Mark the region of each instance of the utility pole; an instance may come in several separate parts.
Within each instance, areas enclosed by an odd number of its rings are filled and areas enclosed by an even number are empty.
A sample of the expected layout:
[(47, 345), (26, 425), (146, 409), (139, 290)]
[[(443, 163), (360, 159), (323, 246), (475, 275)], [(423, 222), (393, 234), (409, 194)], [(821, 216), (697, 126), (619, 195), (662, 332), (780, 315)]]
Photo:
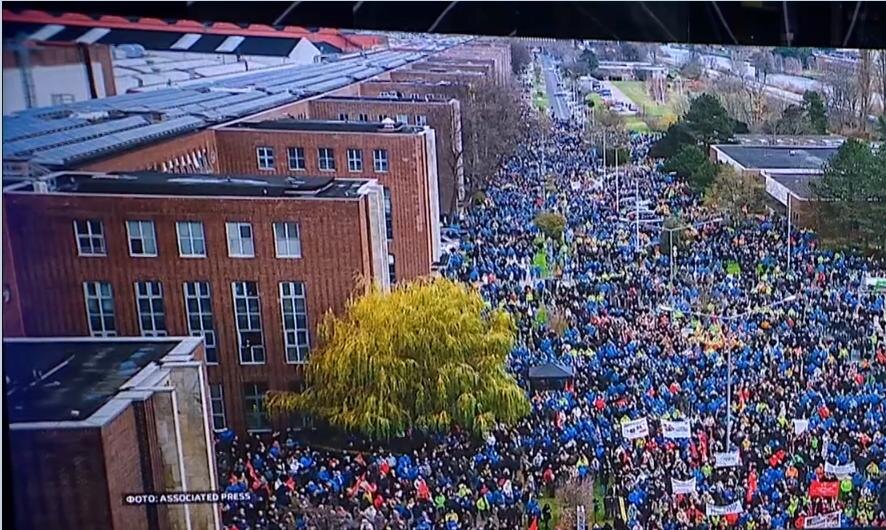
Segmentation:
[(792, 271), (791, 240), (792, 240), (792, 217), (791, 200), (791, 196), (790, 191), (787, 195), (787, 217), (788, 225), (787, 232), (787, 270), (790, 274)]
[(731, 398), (732, 394), (731, 389), (732, 361), (732, 348), (728, 346), (727, 355), (727, 361), (728, 365), (727, 372), (727, 418), (726, 451), (728, 452), (731, 446), (732, 411), (731, 404)]
[(639, 179), (635, 177), (635, 203), (636, 207), (635, 214), (635, 235), (636, 239), (635, 248), (639, 254), (640, 240), (639, 230), (640, 222), (640, 207), (639, 184)]
[(620, 206), (620, 182), (618, 168), (618, 151), (615, 147), (615, 168), (616, 190), (616, 208), (619, 215), (621, 215)]

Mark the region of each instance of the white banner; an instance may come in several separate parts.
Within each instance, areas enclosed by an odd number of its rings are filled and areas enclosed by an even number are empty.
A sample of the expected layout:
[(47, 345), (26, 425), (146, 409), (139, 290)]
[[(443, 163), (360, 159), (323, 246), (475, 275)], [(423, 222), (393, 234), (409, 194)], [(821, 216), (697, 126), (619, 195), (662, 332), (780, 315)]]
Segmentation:
[(715, 516), (720, 516), (732, 514), (738, 514), (743, 512), (743, 508), (740, 501), (736, 501), (728, 505), (723, 506), (709, 505), (706, 506), (706, 514), (708, 517)]
[(714, 453), (715, 464), (715, 468), (732, 467), (740, 466), (740, 458), (739, 451), (737, 450), (732, 452), (728, 452)]
[(671, 421), (665, 420), (661, 420), (662, 430), (663, 436), (667, 438), (678, 439), (686, 439), (690, 438), (690, 425), (688, 420)]
[(683, 480), (671, 479), (672, 489), (673, 494), (685, 494), (692, 493), (696, 491), (696, 480), (694, 477), (690, 480)]
[(809, 421), (805, 419), (793, 419), (794, 433), (795, 435), (799, 435), (803, 433), (808, 430)]
[(833, 465), (829, 463), (825, 463), (825, 472), (829, 474), (834, 475), (840, 478), (850, 477), (855, 473), (856, 469), (854, 461), (849, 463), (841, 465)]
[(640, 419), (629, 421), (622, 424), (622, 432), (624, 437), (628, 439), (635, 439), (648, 436), (649, 432), (647, 418), (640, 418)]
[(819, 528), (839, 528), (841, 525), (841, 512), (838, 511), (833, 512), (816, 516), (806, 516), (805, 521), (804, 528), (810, 529)]

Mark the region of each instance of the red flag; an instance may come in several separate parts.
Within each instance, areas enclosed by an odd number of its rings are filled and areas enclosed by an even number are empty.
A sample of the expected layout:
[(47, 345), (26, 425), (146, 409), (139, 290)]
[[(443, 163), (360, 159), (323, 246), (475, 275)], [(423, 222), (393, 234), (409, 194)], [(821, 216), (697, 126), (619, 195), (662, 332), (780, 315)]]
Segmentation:
[(538, 530), (538, 521), (537, 517), (533, 517), (533, 518), (528, 528), (528, 530)]
[(837, 498), (839, 495), (839, 481), (811, 481), (809, 493), (811, 498)]

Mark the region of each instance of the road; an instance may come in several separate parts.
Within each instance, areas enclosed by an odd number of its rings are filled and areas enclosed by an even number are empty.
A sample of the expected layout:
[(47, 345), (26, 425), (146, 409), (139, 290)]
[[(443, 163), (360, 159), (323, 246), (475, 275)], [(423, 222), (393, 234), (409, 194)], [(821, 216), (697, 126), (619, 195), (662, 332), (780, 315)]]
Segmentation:
[(568, 120), (571, 115), (571, 111), (565, 95), (557, 95), (560, 90), (558, 86), (558, 74), (553, 60), (549, 57), (543, 55), (541, 61), (547, 95), (555, 118), (559, 120)]
[(611, 91), (611, 96), (603, 99), (606, 100), (616, 102), (620, 102), (626, 107), (622, 114), (629, 114), (633, 115), (638, 113), (636, 111), (632, 112), (627, 110), (628, 106), (632, 104), (635, 108), (639, 108), (634, 101), (633, 101), (626, 95), (615, 85), (609, 81), (602, 81), (603, 86)]

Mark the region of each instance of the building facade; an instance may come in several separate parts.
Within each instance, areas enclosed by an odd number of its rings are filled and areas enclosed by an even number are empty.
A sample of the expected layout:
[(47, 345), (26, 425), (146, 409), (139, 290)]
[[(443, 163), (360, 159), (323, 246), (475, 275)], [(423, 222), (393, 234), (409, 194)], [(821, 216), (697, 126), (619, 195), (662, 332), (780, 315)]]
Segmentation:
[(271, 426), (255, 397), (257, 391), (298, 389), (312, 348), (318, 343), (317, 327), (326, 311), (342, 312), (349, 297), (373, 283), (386, 290), (390, 284), (383, 191), (375, 180), (362, 179), (236, 177), (142, 173), (114, 174), (65, 174), (7, 187), (4, 194), (4, 245), (8, 240), (11, 260), (4, 255), (4, 282), (14, 281), (6, 306), (20, 308), (22, 333), (31, 337), (62, 336), (204, 336), (207, 370), (214, 397), (214, 427), (260, 430)]
[(389, 250), (395, 281), (408, 281), (430, 274), (432, 266), (440, 257), (440, 218), (435, 131), (427, 126), (352, 122), (292, 120), (283, 119), (263, 122), (241, 122), (233, 126), (215, 129), (219, 171), (232, 174), (259, 174), (282, 177), (305, 175), (321, 175), (333, 178), (375, 178), (383, 188), (390, 213)]
[(163, 506), (124, 502), (129, 495), (217, 490), (215, 459), (208, 420), (211, 400), (203, 366), (203, 341), (193, 337), (155, 339), (138, 337), (134, 339), (112, 338), (49, 338), (3, 339), (4, 372), (7, 382), (5, 397), (9, 412), (9, 449), (12, 460), (29, 472), (17, 475), (8, 513), (17, 529), (40, 530), (48, 528), (86, 528), (98, 530), (179, 530), (220, 527), (220, 512), (217, 503)]
[(450, 215), (456, 210), (457, 202), (463, 200), (464, 192), (464, 171), (461, 153), (463, 148), (462, 141), (461, 108), (457, 99), (440, 100), (412, 99), (401, 98), (395, 93), (390, 92), (381, 97), (330, 97), (309, 101), (307, 113), (309, 118), (318, 120), (365, 121), (380, 121), (389, 118), (403, 124), (430, 127), (435, 131), (439, 199), (441, 214)]

